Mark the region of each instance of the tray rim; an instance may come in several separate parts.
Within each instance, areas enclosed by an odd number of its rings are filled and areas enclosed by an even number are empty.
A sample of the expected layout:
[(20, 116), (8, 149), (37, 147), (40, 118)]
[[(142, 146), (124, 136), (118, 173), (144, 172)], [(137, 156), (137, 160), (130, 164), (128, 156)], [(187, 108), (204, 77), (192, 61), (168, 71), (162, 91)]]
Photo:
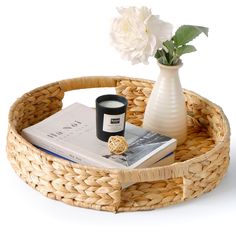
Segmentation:
[[(117, 82), (121, 80), (135, 81), (154, 84), (156, 81), (139, 78), (135, 78), (123, 76), (88, 76), (86, 77), (74, 77), (76, 78), (62, 80), (44, 85), (31, 90), (24, 94), (13, 103), (10, 109), (9, 116), (8, 115), (9, 130), (13, 131), (18, 138), (23, 140), (28, 147), (33, 150), (40, 155), (45, 156), (50, 161), (56, 161), (64, 165), (69, 166), (73, 168), (91, 169), (95, 171), (106, 171), (114, 173), (122, 173), (121, 177), (126, 172), (134, 172), (148, 170), (158, 170), (165, 169), (169, 167), (186, 169), (186, 165), (190, 165), (190, 164), (204, 160), (208, 156), (220, 149), (223, 145), (224, 142), (230, 140), (230, 127), (229, 122), (222, 108), (218, 105), (204, 97), (193, 91), (185, 89), (183, 89), (184, 94), (190, 94), (196, 96), (205, 102), (210, 106), (214, 106), (222, 116), (226, 130), (221, 142), (219, 142), (210, 150), (205, 153), (188, 160), (181, 162), (177, 162), (170, 165), (165, 166), (161, 167), (143, 168), (137, 169), (127, 169), (109, 168), (105, 168), (83, 165), (65, 160), (57, 158), (38, 149), (20, 135), (16, 130), (11, 120), (11, 113), (20, 101), (30, 94), (50, 86), (58, 85), (63, 91), (63, 92), (67, 92), (72, 90), (81, 89), (88, 89), (86, 88), (74, 88), (68, 89), (67, 84), (78, 80), (84, 79), (112, 80), (108, 87), (114, 87), (112, 85), (116, 85)], [(180, 176), (179, 176), (172, 175), (172, 178)], [(95, 87), (87, 87), (90, 88), (97, 88)]]

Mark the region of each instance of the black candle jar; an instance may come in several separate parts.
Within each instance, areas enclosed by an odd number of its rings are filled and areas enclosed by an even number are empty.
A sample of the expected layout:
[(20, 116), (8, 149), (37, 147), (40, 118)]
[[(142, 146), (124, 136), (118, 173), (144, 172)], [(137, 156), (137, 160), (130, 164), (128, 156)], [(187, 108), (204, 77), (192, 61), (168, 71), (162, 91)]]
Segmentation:
[(121, 96), (117, 95), (113, 95), (107, 94), (109, 95), (103, 95), (97, 98), (96, 101), (96, 126), (97, 138), (98, 138), (103, 141), (107, 142), (110, 136), (119, 135), (124, 137), (125, 127), (126, 114), (127, 104), (128, 104), (127, 99)]

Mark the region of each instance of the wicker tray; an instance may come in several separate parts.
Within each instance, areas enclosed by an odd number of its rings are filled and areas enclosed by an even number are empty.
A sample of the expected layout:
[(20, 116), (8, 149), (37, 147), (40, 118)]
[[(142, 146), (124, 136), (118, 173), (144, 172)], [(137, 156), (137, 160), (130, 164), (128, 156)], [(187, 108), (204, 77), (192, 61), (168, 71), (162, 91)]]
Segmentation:
[[(58, 111), (62, 108), (62, 101), (65, 92), (76, 89), (81, 89), (101, 87), (116, 87), (117, 93), (126, 97), (129, 102), (127, 120), (136, 125), (141, 125), (146, 103), (153, 86), (153, 81), (121, 77), (82, 77), (53, 83), (36, 89), (24, 95), (15, 102), (11, 108), (9, 115), (9, 127), (7, 143), (7, 151), (9, 160), (16, 173), (28, 184), (46, 196), (76, 206), (116, 212), (123, 211), (149, 210), (181, 202), (185, 200), (194, 198), (213, 189), (220, 181), (226, 172), (229, 162), (230, 131), (228, 122), (223, 112), (218, 106), (194, 93), (186, 90), (185, 95), (188, 112), (188, 140), (176, 149), (176, 163), (168, 166), (131, 170), (103, 169), (78, 165), (49, 155), (39, 150), (23, 139), (20, 133), (22, 129), (38, 122)], [(134, 182), (134, 184), (124, 189), (120, 186), (128, 182)]]

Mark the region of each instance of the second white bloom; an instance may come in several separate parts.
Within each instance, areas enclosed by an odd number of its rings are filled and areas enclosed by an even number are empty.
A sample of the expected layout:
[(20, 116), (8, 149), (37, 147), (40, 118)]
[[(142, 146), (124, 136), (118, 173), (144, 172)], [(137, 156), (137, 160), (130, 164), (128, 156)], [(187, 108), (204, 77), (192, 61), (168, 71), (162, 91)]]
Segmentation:
[(123, 58), (129, 60), (134, 64), (141, 63), (148, 64), (148, 59), (150, 56), (154, 56), (158, 48), (161, 48), (163, 42), (170, 39), (172, 35), (172, 25), (159, 19), (160, 16), (152, 15), (151, 10), (146, 7), (137, 8), (133, 7), (127, 8), (119, 8), (118, 11), (121, 16), (117, 18), (115, 18), (112, 24), (111, 35), (112, 43), (115, 48), (120, 52)]

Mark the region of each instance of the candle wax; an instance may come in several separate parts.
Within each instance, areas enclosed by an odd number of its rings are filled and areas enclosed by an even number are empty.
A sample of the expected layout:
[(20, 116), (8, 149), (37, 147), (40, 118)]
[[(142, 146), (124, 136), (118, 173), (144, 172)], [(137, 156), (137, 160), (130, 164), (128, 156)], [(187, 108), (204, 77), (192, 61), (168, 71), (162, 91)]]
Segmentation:
[(122, 102), (114, 100), (106, 100), (108, 101), (103, 101), (99, 103), (101, 106), (109, 108), (118, 108), (124, 106), (124, 104)]

